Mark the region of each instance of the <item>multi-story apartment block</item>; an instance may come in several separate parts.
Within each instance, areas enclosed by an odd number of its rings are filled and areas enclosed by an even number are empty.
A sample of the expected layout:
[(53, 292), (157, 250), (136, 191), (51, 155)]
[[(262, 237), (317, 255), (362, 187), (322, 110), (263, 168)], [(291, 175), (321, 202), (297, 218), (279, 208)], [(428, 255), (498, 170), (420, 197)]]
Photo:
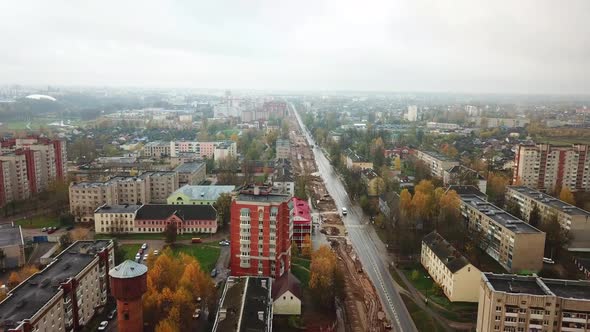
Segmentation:
[(537, 331), (560, 332), (578, 332), (588, 331), (587, 327), (590, 323), (590, 281), (584, 281), (540, 278), (536, 276), (526, 276), (483, 273), (480, 285), (476, 331), (480, 332), (497, 331)]
[(541, 216), (548, 216), (552, 214), (556, 215), (561, 227), (565, 230), (572, 236), (572, 240), (568, 246), (568, 250), (573, 251), (586, 251), (590, 249), (590, 212), (584, 210), (555, 198), (549, 195), (534, 189), (523, 186), (508, 186), (506, 193), (506, 200), (515, 200), (518, 204), (525, 220), (529, 220), (531, 212), (535, 206), (538, 208)]
[(196, 185), (200, 183), (206, 179), (206, 163), (202, 162), (187, 162), (179, 165), (173, 170), (178, 173), (179, 179), (179, 183), (181, 186), (186, 185)]
[(540, 271), (542, 267), (545, 241), (546, 234), (534, 227), (475, 195), (461, 195), (461, 212), (466, 221), (468, 232), (473, 236), (477, 236), (481, 248), (509, 272), (530, 271)]
[(259, 275), (277, 278), (290, 271), (290, 248), (293, 235), (293, 224), (290, 219), (289, 196), (285, 195), (272, 194), (270, 189), (255, 187), (253, 189), (240, 192), (232, 201), (231, 211), (230, 234), (231, 239), (230, 252), (230, 269), (233, 276)]
[(359, 155), (354, 151), (349, 148), (342, 154), (343, 163), (346, 164), (347, 168), (350, 169), (364, 170), (365, 169), (373, 169), (373, 163), (367, 159)]
[(237, 156), (237, 146), (236, 142), (230, 141), (222, 141), (224, 142), (219, 142), (215, 145), (214, 156), (214, 160), (217, 161), (223, 160), (228, 158), (232, 158)]
[(164, 203), (169, 195), (178, 189), (178, 175), (174, 172), (146, 172), (138, 176), (120, 176), (114, 177), (105, 182), (90, 182), (72, 183), (69, 188), (70, 202), (70, 211), (77, 221), (90, 222), (94, 221), (94, 211), (103, 204), (112, 205), (126, 204), (137, 205), (152, 203)]
[(283, 194), (294, 195), (295, 185), (295, 180), (292, 171), (292, 167), (290, 161), (287, 159), (278, 159), (276, 163), (272, 177), (272, 182), (273, 188), (277, 190), (277, 193)]
[(432, 176), (443, 178), (444, 176), (444, 172), (452, 167), (460, 165), (458, 161), (453, 160), (442, 154), (437, 152), (425, 151), (415, 150), (415, 154), (416, 158), (424, 162), (429, 168)]
[(160, 233), (164, 231), (168, 224), (172, 223), (176, 224), (178, 234), (191, 233), (216, 233), (217, 229), (217, 212), (212, 205), (154, 205), (148, 204), (143, 206), (133, 205), (116, 205), (110, 206), (106, 205), (102, 206), (95, 211), (94, 220), (96, 233)]
[(21, 226), (15, 225), (12, 223), (7, 224), (0, 224), (0, 249), (4, 254), (3, 260), (0, 261), (2, 269), (20, 267), (25, 264), (25, 254), (24, 250), (25, 244)]
[(30, 137), (22, 139), (9, 139), (0, 141), (0, 206), (12, 201), (27, 199), (32, 195), (48, 189), (52, 182), (65, 180), (67, 173), (67, 158), (65, 145), (65, 141), (42, 138)]
[(209, 142), (189, 141), (170, 141), (170, 152), (172, 157), (176, 157), (179, 153), (188, 152), (196, 153), (199, 158), (213, 158), (216, 160), (220, 160), (228, 157), (237, 155), (237, 146), (236, 142), (230, 141), (213, 141)]
[(7, 298), (0, 302), (0, 328), (4, 331), (76, 331), (82, 329), (93, 317), (97, 309), (102, 307), (106, 304), (109, 291), (108, 271), (114, 264), (113, 242), (109, 240), (97, 240), (95, 241), (77, 241), (66, 249), (41, 271), (31, 276), (9, 292)]
[(536, 145), (519, 145), (515, 157), (515, 161), (513, 177), (513, 183), (538, 189), (542, 191), (556, 191), (566, 187), (573, 191), (590, 190), (590, 145), (555, 146), (548, 144), (538, 144)]
[(487, 190), (487, 182), (486, 178), (473, 169), (466, 167), (462, 165), (457, 165), (445, 170), (444, 171), (443, 182), (445, 186), (456, 185), (476, 185), (481, 192), (485, 193)]
[(142, 152), (143, 156), (149, 157), (160, 158), (164, 156), (171, 156), (171, 145), (169, 142), (155, 141), (154, 142), (150, 142), (144, 145)]
[(461, 301), (462, 302), (478, 302), (478, 291), (481, 274), (480, 270), (474, 266), (438, 233), (435, 231), (424, 237), (422, 241), (421, 258), (421, 263), (432, 278), (434, 282), (441, 286), (444, 293), (451, 302)]
[(293, 236), (292, 240), (296, 242), (300, 250), (304, 244), (305, 235), (311, 237), (312, 229), (312, 220), (311, 211), (309, 205), (306, 200), (299, 199), (294, 196), (289, 203), (291, 221), (293, 225)]
[(288, 139), (277, 139), (276, 142), (276, 158), (279, 159), (289, 159), (290, 157), (291, 152), (290, 145), (290, 140)]

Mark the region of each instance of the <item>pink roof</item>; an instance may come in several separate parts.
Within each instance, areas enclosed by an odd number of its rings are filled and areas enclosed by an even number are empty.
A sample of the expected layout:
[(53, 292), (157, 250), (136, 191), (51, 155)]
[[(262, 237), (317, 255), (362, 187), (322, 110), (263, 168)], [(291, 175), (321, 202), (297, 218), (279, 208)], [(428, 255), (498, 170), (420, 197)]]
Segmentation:
[(311, 220), (311, 211), (308, 202), (304, 200), (299, 199), (295, 197), (292, 198), (293, 206), (293, 217), (299, 220), (295, 220), (295, 223), (308, 222), (312, 221)]

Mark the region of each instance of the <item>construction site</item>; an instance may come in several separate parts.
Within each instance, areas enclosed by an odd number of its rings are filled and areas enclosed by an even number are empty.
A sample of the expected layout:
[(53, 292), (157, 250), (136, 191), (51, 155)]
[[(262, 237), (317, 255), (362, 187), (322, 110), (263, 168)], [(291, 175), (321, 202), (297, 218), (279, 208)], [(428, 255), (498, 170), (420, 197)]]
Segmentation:
[(344, 331), (385, 331), (391, 329), (391, 325), (385, 316), (377, 293), (371, 282), (365, 273), (350, 242), (347, 237), (348, 233), (334, 201), (328, 192), (321, 177), (319, 176), (312, 149), (305, 140), (296, 121), (292, 119), (290, 123), (290, 128), (297, 128), (291, 132), (292, 154), (293, 165), (296, 178), (304, 177), (307, 192), (317, 219), (317, 223), (314, 232), (319, 232), (325, 235), (326, 241), (337, 255), (339, 268), (343, 273), (345, 280), (345, 300), (340, 304), (344, 313)]

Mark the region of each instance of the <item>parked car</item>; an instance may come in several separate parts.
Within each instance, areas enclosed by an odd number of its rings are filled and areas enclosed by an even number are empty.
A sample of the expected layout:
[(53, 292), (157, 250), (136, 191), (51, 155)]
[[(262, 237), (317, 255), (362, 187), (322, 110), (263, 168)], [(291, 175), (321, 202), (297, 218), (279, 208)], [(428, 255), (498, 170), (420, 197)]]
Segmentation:
[(198, 319), (199, 318), (201, 313), (201, 309), (200, 308), (196, 308), (192, 316), (194, 319)]
[(47, 227), (43, 227), (42, 230), (42, 232), (47, 232), (48, 228), (47, 230)]
[(49, 229), (48, 227), (47, 233), (49, 234), (53, 234), (55, 232), (54, 228), (50, 227)]
[(143, 260), (146, 260), (146, 262), (149, 256), (149, 254), (147, 253), (143, 255)]
[(142, 251), (143, 250), (147, 249), (148, 246), (147, 243), (143, 243), (141, 247)]
[(117, 310), (116, 308), (114, 309), (108, 314), (107, 318), (110, 320), (111, 320), (117, 316)]
[(159, 255), (159, 250), (154, 250), (153, 253), (155, 256)]
[(220, 246), (229, 246), (230, 244), (231, 243), (227, 240), (221, 240), (219, 243)]
[(137, 261), (141, 259), (141, 257), (142, 257), (140, 253), (138, 252), (135, 256), (135, 260)]
[(99, 331), (103, 331), (106, 330), (106, 329), (108, 325), (108, 321), (102, 321), (99, 325), (98, 329)]
[(217, 273), (217, 270), (214, 268), (211, 272), (211, 277), (214, 277), (212, 278), (216, 277)]
[(544, 257), (543, 260), (544, 263), (549, 264), (555, 264), (555, 261), (554, 260), (550, 258)]

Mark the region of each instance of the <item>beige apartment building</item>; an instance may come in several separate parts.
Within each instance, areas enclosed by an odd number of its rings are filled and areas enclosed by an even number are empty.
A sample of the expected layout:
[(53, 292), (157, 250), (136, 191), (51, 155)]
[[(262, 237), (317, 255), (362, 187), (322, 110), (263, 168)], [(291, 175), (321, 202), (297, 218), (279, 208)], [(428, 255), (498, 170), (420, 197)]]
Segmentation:
[(0, 164), (2, 168), (2, 182), (5, 186), (0, 189), (0, 207), (6, 203), (14, 201), (24, 200), (30, 197), (31, 193), (27, 173), (27, 164), (25, 155), (21, 153), (9, 153), (0, 155)]
[(451, 167), (458, 166), (459, 162), (451, 159), (444, 155), (440, 153), (436, 152), (415, 150), (415, 157), (420, 160), (424, 162), (429, 168), (432, 176), (443, 178), (445, 171), (450, 169)]
[(165, 203), (167, 197), (178, 189), (178, 174), (175, 172), (146, 172), (137, 177), (125, 176), (120, 176), (112, 178), (105, 182), (92, 182), (72, 183), (69, 190), (70, 200), (70, 210), (76, 221), (89, 222), (94, 222), (94, 213), (97, 208), (104, 204), (111, 205), (138, 205), (152, 203)]
[(519, 272), (523, 271), (532, 272), (540, 271), (542, 267), (546, 234), (534, 227), (475, 195), (461, 195), (461, 212), (467, 223), (468, 231), (474, 236), (478, 236), (481, 248), (509, 272)]
[(160, 158), (163, 156), (171, 156), (171, 147), (170, 142), (154, 141), (156, 142), (150, 142), (144, 145), (142, 152), (143, 156), (149, 157)]
[(535, 145), (520, 145), (515, 156), (515, 163), (513, 177), (513, 183), (545, 191), (554, 191), (559, 190), (563, 187), (566, 187), (573, 191), (586, 190), (590, 190), (590, 145), (584, 145), (558, 146), (547, 144), (539, 144)]
[(181, 185), (197, 185), (206, 179), (206, 163), (202, 162), (188, 162), (180, 164), (173, 171), (178, 173), (179, 183)]
[(541, 216), (556, 215), (561, 226), (564, 230), (568, 231), (573, 238), (571, 242), (568, 246), (568, 250), (573, 251), (590, 251), (590, 212), (579, 208), (537, 190), (523, 186), (508, 186), (506, 193), (506, 200), (513, 199), (519, 204), (521, 212), (525, 220), (529, 220), (530, 214), (534, 207), (537, 206)]
[(424, 237), (422, 241), (421, 258), (421, 263), (432, 278), (442, 288), (444, 293), (451, 302), (477, 302), (479, 297), (478, 292), (481, 275), (481, 271), (474, 266), (438, 233), (434, 231)]
[(137, 212), (141, 207), (141, 205), (108, 205), (104, 204), (95, 210), (94, 215), (95, 232), (98, 234), (109, 233), (134, 233), (135, 229), (134, 225)]
[(109, 268), (114, 266), (114, 257), (113, 242), (109, 240), (98, 240), (94, 241), (78, 241), (68, 247), (41, 271), (31, 276), (9, 292), (7, 297), (0, 304), (0, 330), (4, 331), (35, 332), (74, 331), (79, 330), (91, 320), (97, 309), (105, 305), (107, 301), (109, 279), (107, 275)]
[(541, 278), (536, 276), (526, 276), (483, 273), (480, 284), (477, 322), (476, 331), (480, 332), (495, 331), (513, 331), (582, 332), (587, 331), (590, 324), (590, 281), (583, 281)]

